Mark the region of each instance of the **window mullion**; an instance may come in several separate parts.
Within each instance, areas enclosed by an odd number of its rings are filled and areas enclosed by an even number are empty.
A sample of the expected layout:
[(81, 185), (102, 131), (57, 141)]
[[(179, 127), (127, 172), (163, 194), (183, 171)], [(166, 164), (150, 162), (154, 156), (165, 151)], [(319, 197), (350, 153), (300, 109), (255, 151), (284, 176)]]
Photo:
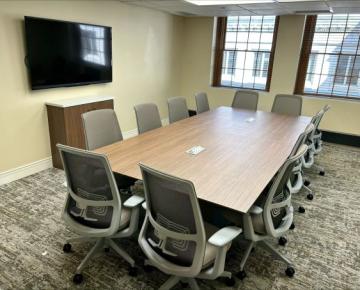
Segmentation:
[[(331, 95), (333, 95), (336, 79), (337, 74), (339, 65), (340, 59), (342, 55), (342, 52), (346, 30), (347, 25), (349, 16), (347, 14), (347, 17), (344, 30), (343, 37), (343, 38), (338, 55), (337, 62), (335, 69), (334, 78), (331, 91)], [(346, 81), (345, 77), (347, 76), (345, 74), (344, 79)], [(330, 28), (331, 30), (331, 26), (330, 24)]]
[[(329, 30), (327, 35), (327, 39), (325, 43), (325, 49), (324, 56), (322, 61), (322, 65), (321, 66), (319, 79), (316, 92), (317, 94), (319, 93), (320, 83), (321, 79), (323, 74), (322, 74), (325, 58), (327, 54), (327, 50), (329, 37), (332, 23), (333, 17), (332, 15), (331, 20), (329, 26)], [(316, 30), (316, 24), (315, 26), (315, 32)], [(312, 52), (312, 47), (311, 50)]]
[(360, 37), (358, 37), (357, 45), (354, 57), (354, 59), (352, 67), (350, 76), (350, 80), (347, 91), (346, 95), (348, 96), (349, 94), (349, 92), (353, 76), (355, 64), (357, 57), (357, 52), (359, 51), (360, 45), (359, 47), (360, 41)]

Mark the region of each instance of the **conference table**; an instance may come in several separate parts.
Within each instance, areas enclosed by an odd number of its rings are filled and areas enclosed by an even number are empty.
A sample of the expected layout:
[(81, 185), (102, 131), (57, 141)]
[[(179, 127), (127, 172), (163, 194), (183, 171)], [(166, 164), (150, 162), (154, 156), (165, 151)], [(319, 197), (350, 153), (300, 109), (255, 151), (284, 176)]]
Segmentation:
[[(310, 122), (311, 118), (303, 116), (296, 117), (260, 111), (251, 111), (226, 107), (221, 107), (142, 134), (132, 138), (97, 149), (96, 152), (106, 154), (114, 172), (129, 176), (138, 179), (143, 179), (138, 165), (140, 162), (158, 170), (193, 182), (199, 199), (243, 213), (247, 212), (280, 168), (291, 152), (299, 136)], [(196, 146), (200, 146), (206, 149), (196, 155), (191, 154), (186, 151)]]

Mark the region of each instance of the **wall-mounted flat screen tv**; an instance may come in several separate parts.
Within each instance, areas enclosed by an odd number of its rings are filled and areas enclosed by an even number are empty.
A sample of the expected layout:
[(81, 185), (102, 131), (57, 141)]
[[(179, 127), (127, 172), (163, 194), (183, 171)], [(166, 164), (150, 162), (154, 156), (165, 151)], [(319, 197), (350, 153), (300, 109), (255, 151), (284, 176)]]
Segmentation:
[(29, 71), (31, 86), (33, 90), (57, 87), (63, 87), (85, 85), (89, 84), (111, 82), (112, 80), (112, 38), (111, 27), (38, 18), (25, 16), (26, 54), (25, 60)]

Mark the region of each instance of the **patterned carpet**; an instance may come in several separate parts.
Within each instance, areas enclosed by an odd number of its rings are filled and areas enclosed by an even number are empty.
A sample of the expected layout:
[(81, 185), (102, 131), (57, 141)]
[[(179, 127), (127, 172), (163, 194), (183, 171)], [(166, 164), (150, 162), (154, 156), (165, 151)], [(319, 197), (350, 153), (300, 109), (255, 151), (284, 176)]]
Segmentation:
[[(315, 197), (313, 201), (306, 200), (305, 193), (295, 196), (294, 200), (306, 206), (306, 214), (296, 214), (295, 218), (296, 228), (287, 235), (289, 243), (280, 250), (293, 260), (297, 271), (293, 278), (287, 278), (284, 273), (285, 265), (272, 259), (270, 255), (259, 248), (253, 252), (246, 266), (248, 277), (242, 281), (237, 279), (235, 289), (360, 289), (360, 148), (356, 148), (330, 144), (325, 144), (322, 154), (316, 161), (326, 169), (326, 176), (318, 176), (315, 171), (307, 173), (312, 181), (311, 187), (314, 191)], [(168, 277), (156, 270), (147, 274), (140, 268), (138, 277), (130, 277), (127, 272), (129, 266), (113, 253), (104, 253), (92, 261), (84, 272), (85, 282), (79, 286), (74, 286), (71, 281), (75, 269), (92, 244), (73, 245), (74, 253), (65, 254), (61, 250), (66, 237), (74, 236), (66, 227), (60, 217), (66, 193), (63, 186), (64, 176), (62, 170), (50, 169), (0, 187), (0, 289), (157, 289)], [(226, 268), (235, 273), (244, 250), (238, 245), (234, 245), (230, 251)], [(133, 255), (138, 265), (142, 265), (143, 257), (135, 239), (120, 243)], [(221, 281), (199, 281), (200, 289), (230, 289)], [(176, 289), (183, 289), (178, 285)]]

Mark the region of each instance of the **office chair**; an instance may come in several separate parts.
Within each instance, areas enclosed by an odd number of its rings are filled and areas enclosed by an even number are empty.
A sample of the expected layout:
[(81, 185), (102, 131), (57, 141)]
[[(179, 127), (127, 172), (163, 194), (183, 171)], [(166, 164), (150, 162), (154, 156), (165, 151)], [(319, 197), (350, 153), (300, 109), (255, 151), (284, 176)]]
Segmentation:
[(234, 108), (238, 108), (243, 109), (257, 111), (258, 99), (259, 96), (257, 91), (247, 90), (237, 90), (235, 93), (232, 104), (233, 109)]
[(271, 111), (274, 113), (291, 115), (296, 116), (297, 116), (301, 115), (302, 105), (302, 97), (298, 95), (277, 94), (275, 97)]
[(322, 150), (322, 143), (323, 143), (321, 139), (322, 135), (322, 133), (318, 128), (321, 121), (326, 112), (331, 108), (329, 105), (325, 105), (320, 112), (321, 112), (320, 116), (319, 116), (314, 125), (315, 125), (315, 129), (314, 133), (311, 137), (313, 141), (315, 155), (319, 154)]
[[(115, 111), (111, 109), (101, 109), (87, 112), (82, 114), (82, 120), (84, 132), (85, 141), (85, 145), (87, 150), (94, 150), (103, 146), (109, 145), (119, 141), (123, 140), (122, 134)], [(134, 184), (135, 179), (119, 174), (114, 173), (118, 186), (121, 190), (121, 192), (128, 193), (130, 186)]]
[(186, 99), (183, 97), (173, 97), (168, 99), (169, 120), (169, 123), (173, 123), (175, 122), (189, 117), (188, 106), (187, 108)]
[(144, 200), (141, 196), (134, 195), (122, 203), (116, 183), (110, 165), (106, 156), (88, 151), (58, 144), (57, 146), (62, 160), (66, 177), (68, 194), (66, 200), (62, 216), (65, 222), (79, 237), (68, 239), (64, 245), (63, 251), (67, 253), (71, 251), (71, 242), (79, 242), (92, 241), (96, 243), (77, 268), (72, 281), (77, 284), (83, 282), (83, 276), (81, 273), (84, 268), (95, 255), (105, 249), (112, 249), (130, 264), (129, 275), (136, 275), (135, 261), (114, 240), (129, 237), (135, 233), (138, 227), (139, 213), (139, 207)]
[[(312, 118), (311, 122), (314, 126), (314, 130), (313, 131), (308, 138), (307, 137), (306, 143), (309, 147), (308, 151), (302, 159), (302, 163), (304, 168), (308, 169), (312, 167), (316, 167), (318, 170), (320, 175), (323, 176), (325, 175), (325, 170), (321, 167), (315, 164), (314, 165), (315, 159), (315, 155), (317, 155), (321, 152), (322, 148), (322, 139), (321, 141), (322, 134), (320, 130), (318, 128), (323, 116), (330, 108), (330, 106), (326, 105)], [(307, 180), (304, 185), (309, 185), (311, 181)]]
[[(295, 194), (299, 192), (303, 188), (308, 192), (307, 197), (309, 200), (313, 200), (313, 195), (312, 191), (308, 186), (304, 184), (304, 181), (302, 167), (302, 161), (300, 158), (296, 163), (288, 180), (287, 185), (289, 190), (291, 194)], [(314, 130), (314, 126), (311, 122), (300, 135), (290, 155), (291, 156), (295, 156), (300, 147), (305, 143), (307, 139)], [(304, 213), (306, 209), (302, 206), (298, 206), (298, 210), (300, 213)], [(294, 226), (292, 224), (292, 229)]]
[(143, 103), (145, 104), (141, 104), (134, 106), (134, 107), (137, 123), (138, 133), (141, 134), (148, 131), (158, 128), (162, 127), (161, 119), (160, 116), (158, 108), (156, 104), (150, 103)]
[(242, 224), (244, 232), (244, 239), (250, 242), (241, 261), (240, 266), (240, 270), (236, 276), (242, 280), (247, 276), (244, 270), (245, 265), (252, 250), (255, 246), (259, 245), (287, 264), (287, 267), (285, 272), (288, 277), (292, 277), (295, 273), (293, 263), (279, 252), (265, 240), (277, 237), (280, 245), (285, 245), (287, 241), (284, 235), (292, 225), (293, 219), (293, 208), (291, 204), (291, 194), (287, 186), (287, 182), (295, 165), (305, 153), (308, 145), (302, 144), (295, 155), (288, 157), (272, 181), (269, 185), (269, 189), (264, 191), (248, 212), (242, 215), (237, 214), (227, 215), (228, 219), (236, 224)]
[(314, 163), (315, 150), (314, 148), (313, 139), (311, 135), (313, 135), (316, 129), (316, 124), (319, 117), (320, 119), (320, 117), (322, 113), (320, 110), (316, 115), (312, 117), (311, 124), (315, 125), (314, 126), (313, 132), (306, 138), (305, 144), (307, 144), (309, 148), (305, 155), (302, 158), (302, 167), (308, 169), (312, 167)]
[(210, 110), (209, 104), (207, 96), (207, 94), (203, 92), (200, 92), (195, 95), (196, 104), (197, 110), (197, 114), (199, 114)]
[(189, 283), (191, 289), (199, 289), (195, 278), (213, 280), (219, 277), (226, 277), (226, 285), (233, 286), (235, 282), (230, 272), (224, 271), (224, 266), (227, 252), (233, 240), (241, 233), (241, 229), (236, 227), (226, 227), (219, 230), (210, 224), (204, 223), (193, 183), (158, 171), (140, 164), (144, 184), (146, 205), (146, 216), (138, 240), (140, 246), (147, 258), (144, 265), (150, 265), (171, 276), (159, 289), (161, 290), (170, 289), (179, 282)]
[(86, 149), (89, 150), (94, 150), (100, 147), (108, 145), (123, 140), (123, 138), (118, 121), (115, 111), (111, 109), (101, 109), (88, 112), (82, 114), (82, 120), (84, 132)]

